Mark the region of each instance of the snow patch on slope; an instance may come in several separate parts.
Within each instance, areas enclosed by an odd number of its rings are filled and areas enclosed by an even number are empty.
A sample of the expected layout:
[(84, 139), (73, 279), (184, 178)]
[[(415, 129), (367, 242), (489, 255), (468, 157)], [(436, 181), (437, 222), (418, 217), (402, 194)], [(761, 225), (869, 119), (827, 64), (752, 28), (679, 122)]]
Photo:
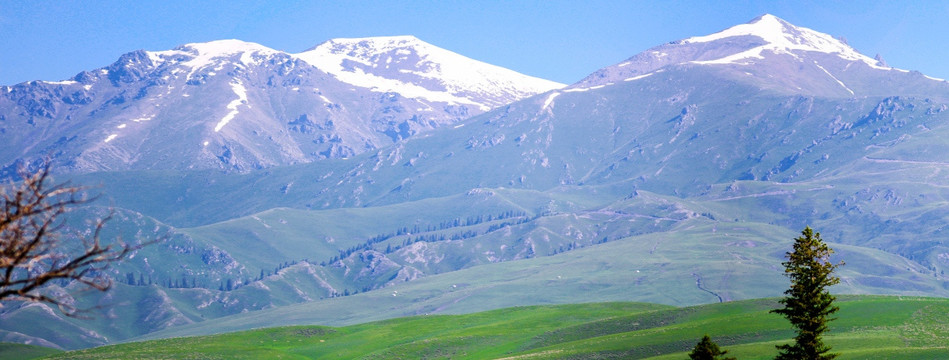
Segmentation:
[(632, 77), (622, 80), (627, 82), (629, 81), (633, 81), (648, 77), (654, 74), (662, 71), (663, 70), (659, 70), (659, 71), (647, 73), (645, 74), (639, 75)]
[(743, 64), (740, 60), (754, 59), (762, 59), (765, 57), (760, 54), (765, 50), (765, 47), (757, 47), (745, 51), (728, 56), (718, 59), (703, 61), (694, 61), (691, 63), (700, 64)]
[(65, 80), (61, 81), (43, 81), (44, 83), (52, 85), (72, 85), (77, 83), (76, 81), (70, 80)]
[(603, 88), (607, 86), (614, 85), (614, 83), (605, 83), (607, 84), (603, 84), (590, 87), (576, 87), (568, 89), (562, 90), (565, 92), (585, 92), (590, 90), (594, 90)]
[(131, 121), (136, 122), (141, 122), (148, 121), (152, 120), (155, 116), (154, 114), (152, 115), (142, 116), (131, 120)]

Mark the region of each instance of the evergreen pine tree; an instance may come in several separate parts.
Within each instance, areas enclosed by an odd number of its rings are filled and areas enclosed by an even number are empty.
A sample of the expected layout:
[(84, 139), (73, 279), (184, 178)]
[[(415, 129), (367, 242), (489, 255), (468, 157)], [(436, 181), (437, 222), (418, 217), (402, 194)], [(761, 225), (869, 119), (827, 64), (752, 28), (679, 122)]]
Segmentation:
[(717, 344), (712, 341), (708, 335), (705, 335), (689, 354), (690, 360), (736, 360), (732, 357), (723, 357), (728, 352), (725, 350), (721, 350)]
[(830, 347), (823, 343), (822, 334), (827, 331), (827, 323), (834, 319), (827, 317), (840, 309), (832, 304), (835, 299), (825, 288), (839, 283), (840, 279), (832, 275), (833, 271), (844, 263), (832, 264), (829, 256), (835, 252), (823, 242), (819, 233), (815, 233), (809, 226), (802, 231), (802, 236), (795, 239), (792, 252), (786, 254), (788, 261), (784, 262), (786, 276), (790, 277), (791, 287), (784, 292), (787, 296), (779, 302), (785, 306), (770, 312), (781, 314), (790, 321), (797, 331), (793, 344), (777, 345), (780, 352), (777, 359), (812, 360), (828, 360), (836, 358), (839, 354), (829, 353)]

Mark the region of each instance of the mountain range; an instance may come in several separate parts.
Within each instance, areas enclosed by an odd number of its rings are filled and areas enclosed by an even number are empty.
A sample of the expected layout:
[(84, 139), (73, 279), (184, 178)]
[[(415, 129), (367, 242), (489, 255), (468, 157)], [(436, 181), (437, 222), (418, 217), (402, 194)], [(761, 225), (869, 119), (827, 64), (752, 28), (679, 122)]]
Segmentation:
[(3, 110), (0, 140), (9, 145), (0, 162), (9, 172), (16, 166), (50, 156), (61, 164), (61, 169), (77, 172), (178, 169), (216, 169), (239, 172), (330, 158), (343, 158), (388, 145), (415, 134), (453, 123), (495, 107), (564, 85), (523, 75), (443, 50), (410, 36), (357, 39), (333, 39), (296, 55), (237, 40), (225, 40), (184, 45), (168, 51), (135, 51), (122, 56), (110, 66), (80, 73), (68, 80), (53, 82), (34, 81), (0, 88), (0, 106)]
[(836, 293), (949, 296), (949, 238), (943, 221), (949, 216), (944, 137), (949, 136), (949, 83), (860, 54), (840, 39), (766, 15), (717, 33), (666, 43), (599, 70), (569, 86), (535, 79), (461, 57), (410, 37), (331, 40), (301, 54), (288, 54), (236, 40), (186, 45), (169, 51), (128, 53), (113, 65), (59, 83), (33, 82), (0, 88), (0, 135), (7, 144), (0, 156), (8, 170), (50, 156), (57, 162), (59, 177), (81, 184), (97, 184), (108, 200), (77, 211), (69, 224), (81, 230), (87, 219), (117, 209), (108, 234), (126, 239), (169, 238), (141, 250), (112, 270), (119, 284), (107, 295), (83, 294), (74, 301), (102, 311), (92, 320), (67, 319), (41, 304), (11, 304), (0, 312), (0, 332), (5, 340), (65, 348), (80, 348), (130, 339), (191, 335), (288, 324), (342, 325), (407, 315), (469, 312), (517, 305), (629, 300), (681, 306), (780, 295), (787, 285), (780, 264), (795, 234), (807, 225), (819, 230), (846, 263)]

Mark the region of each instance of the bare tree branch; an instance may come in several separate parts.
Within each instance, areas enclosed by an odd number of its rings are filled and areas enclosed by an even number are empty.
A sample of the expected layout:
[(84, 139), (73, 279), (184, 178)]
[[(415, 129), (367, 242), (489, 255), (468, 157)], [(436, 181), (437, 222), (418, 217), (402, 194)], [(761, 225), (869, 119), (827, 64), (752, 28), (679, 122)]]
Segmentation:
[(96, 221), (91, 237), (83, 238), (79, 244), (67, 244), (63, 236), (65, 225), (62, 216), (73, 208), (96, 200), (83, 195), (86, 188), (70, 185), (66, 183), (49, 185), (51, 165), (48, 160), (34, 173), (20, 169), (21, 182), (8, 184), (0, 193), (0, 301), (13, 300), (40, 302), (58, 306), (65, 315), (73, 316), (80, 310), (61, 296), (44, 294), (42, 288), (54, 280), (73, 281), (94, 290), (105, 291), (112, 287), (112, 279), (103, 272), (109, 265), (122, 259), (131, 252), (156, 241), (149, 241), (134, 245), (125, 244), (119, 239), (108, 245), (103, 245), (100, 238), (105, 223), (112, 218), (114, 211)]

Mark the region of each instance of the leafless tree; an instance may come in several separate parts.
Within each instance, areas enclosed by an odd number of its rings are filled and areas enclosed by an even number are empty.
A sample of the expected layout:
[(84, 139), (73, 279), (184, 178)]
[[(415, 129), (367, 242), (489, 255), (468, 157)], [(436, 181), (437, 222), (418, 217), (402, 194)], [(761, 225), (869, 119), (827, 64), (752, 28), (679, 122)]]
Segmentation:
[(86, 204), (94, 200), (85, 196), (86, 188), (67, 184), (50, 184), (50, 162), (46, 161), (36, 172), (20, 169), (20, 182), (10, 182), (0, 190), (0, 301), (12, 300), (40, 302), (58, 306), (64, 314), (74, 316), (80, 310), (63, 296), (44, 291), (44, 286), (54, 282), (77, 282), (90, 289), (105, 291), (111, 288), (112, 279), (102, 270), (144, 245), (130, 246), (117, 239), (106, 246), (99, 240), (104, 224), (112, 217), (112, 212), (96, 221), (92, 232), (84, 237), (67, 232), (63, 215), (78, 206)]

